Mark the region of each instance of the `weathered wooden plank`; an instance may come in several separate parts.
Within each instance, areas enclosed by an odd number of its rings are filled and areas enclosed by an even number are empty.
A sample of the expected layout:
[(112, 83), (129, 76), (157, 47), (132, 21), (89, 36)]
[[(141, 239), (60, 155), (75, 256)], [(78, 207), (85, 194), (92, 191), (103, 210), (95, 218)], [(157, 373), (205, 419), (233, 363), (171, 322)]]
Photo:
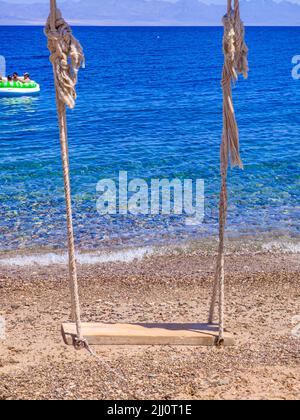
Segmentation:
[[(93, 323), (83, 323), (83, 335), (91, 345), (153, 345), (196, 346), (214, 346), (218, 335), (218, 326), (209, 324), (115, 324)], [(67, 345), (73, 345), (73, 339), (76, 335), (76, 328), (74, 323), (64, 323), (62, 326), (62, 333), (64, 341)], [(226, 331), (224, 346), (230, 346), (234, 345), (234, 339), (232, 334)]]

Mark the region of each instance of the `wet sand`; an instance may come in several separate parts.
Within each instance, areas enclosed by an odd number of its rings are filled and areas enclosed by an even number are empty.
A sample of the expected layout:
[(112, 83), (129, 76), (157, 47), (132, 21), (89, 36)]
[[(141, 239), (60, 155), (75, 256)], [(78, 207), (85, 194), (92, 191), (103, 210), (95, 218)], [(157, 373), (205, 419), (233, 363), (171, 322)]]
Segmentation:
[[(0, 342), (0, 399), (222, 399), (300, 399), (300, 338), (293, 337), (297, 331), (292, 319), (300, 314), (300, 254), (259, 252), (246, 255), (232, 255), (227, 257), (226, 326), (235, 334), (236, 346), (231, 348), (169, 347), (100, 347), (94, 348), (103, 362), (99, 362), (84, 351), (78, 352), (63, 344), (60, 334), (60, 324), (69, 319), (69, 300), (67, 272), (63, 266), (41, 267), (0, 267), (0, 315), (6, 319), (6, 339)], [(119, 263), (79, 266), (79, 273), (82, 308), (82, 316), (85, 321), (124, 322), (206, 322), (214, 270), (214, 257), (192, 250), (174, 255), (154, 256), (127, 264)]]

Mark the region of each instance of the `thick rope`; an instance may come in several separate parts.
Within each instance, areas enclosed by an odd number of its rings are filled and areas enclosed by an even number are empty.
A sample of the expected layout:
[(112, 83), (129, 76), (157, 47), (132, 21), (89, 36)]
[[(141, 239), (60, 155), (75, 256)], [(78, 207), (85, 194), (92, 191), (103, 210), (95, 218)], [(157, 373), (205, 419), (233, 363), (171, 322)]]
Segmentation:
[(218, 343), (221, 344), (224, 340), (224, 323), (225, 301), (225, 270), (224, 266), (225, 260), (225, 232), (227, 219), (228, 201), (227, 181), (229, 164), (231, 162), (232, 167), (239, 166), (237, 167), (244, 168), (240, 157), (239, 142), (239, 133), (234, 110), (232, 92), (232, 84), (236, 82), (239, 74), (243, 74), (246, 79), (248, 75), (248, 61), (247, 59), (248, 49), (245, 43), (245, 32), (243, 23), (240, 16), (239, 0), (234, 0), (234, 11), (232, 8), (232, 0), (228, 0), (228, 5), (227, 14), (223, 17), (224, 31), (223, 47), (224, 55), (224, 64), (222, 76), (223, 104), (223, 129), (221, 149), (221, 187), (219, 213), (219, 244), (217, 266), (209, 317), (209, 323), (213, 323), (217, 296), (219, 291), (219, 334)]
[(68, 138), (66, 110), (66, 105), (70, 108), (74, 108), (76, 99), (76, 92), (77, 74), (84, 61), (84, 57), (82, 49), (79, 43), (73, 36), (70, 28), (62, 17), (61, 12), (57, 9), (56, 0), (50, 0), (51, 11), (45, 29), (45, 33), (48, 39), (48, 47), (51, 53), (50, 60), (53, 66), (54, 79), (56, 92), (57, 109), (60, 133), (61, 153), (63, 166), (64, 184), (66, 204), (67, 224), (69, 259), (69, 283), (71, 295), (72, 315), (72, 321), (76, 322), (77, 336), (74, 344), (76, 348), (86, 347), (86, 343), (82, 335), (81, 318), (78, 285), (73, 224), (71, 198), (70, 172), (69, 167)]

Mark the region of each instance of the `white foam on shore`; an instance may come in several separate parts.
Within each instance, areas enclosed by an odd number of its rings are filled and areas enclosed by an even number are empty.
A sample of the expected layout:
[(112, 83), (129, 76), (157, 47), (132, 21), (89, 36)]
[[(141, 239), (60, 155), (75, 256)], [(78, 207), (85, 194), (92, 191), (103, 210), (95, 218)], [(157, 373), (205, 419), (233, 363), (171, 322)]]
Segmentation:
[(300, 252), (300, 242), (295, 242), (277, 241), (273, 241), (262, 245), (262, 249), (265, 251), (271, 252), (292, 253), (296, 254)]
[[(213, 244), (209, 242), (209, 248), (206, 242), (180, 244), (175, 246), (156, 247), (152, 246), (145, 247), (129, 248), (121, 250), (114, 250), (87, 252), (77, 252), (77, 262), (81, 265), (92, 265), (112, 263), (131, 263), (135, 261), (140, 261), (148, 257), (155, 255), (165, 255), (170, 253), (173, 255), (197, 251), (206, 250), (205, 255), (209, 254), (215, 256), (216, 249), (216, 242), (214, 239)], [(21, 267), (32, 267), (36, 266), (45, 267), (56, 265), (68, 265), (68, 257), (67, 253), (61, 253), (49, 252), (42, 254), (30, 254), (16, 255), (10, 254), (6, 256), (0, 256), (0, 266)], [(268, 252), (273, 253), (287, 253), (296, 254), (300, 253), (300, 241), (279, 240), (262, 243), (250, 243), (247, 247), (245, 242), (242, 248), (243, 252), (250, 253)], [(238, 254), (241, 247), (237, 248), (235, 242), (231, 242), (232, 250), (228, 246), (227, 254)]]
[[(98, 264), (122, 262), (123, 263), (129, 263), (142, 260), (147, 257), (153, 255), (155, 251), (154, 248), (148, 247), (141, 248), (129, 249), (122, 251), (110, 252), (78, 253), (76, 257), (79, 265), (94, 265)], [(20, 255), (20, 256), (9, 257), (0, 259), (0, 266), (11, 266), (22, 267), (39, 266), (64, 265), (68, 264), (68, 254), (45, 253), (47, 254)]]

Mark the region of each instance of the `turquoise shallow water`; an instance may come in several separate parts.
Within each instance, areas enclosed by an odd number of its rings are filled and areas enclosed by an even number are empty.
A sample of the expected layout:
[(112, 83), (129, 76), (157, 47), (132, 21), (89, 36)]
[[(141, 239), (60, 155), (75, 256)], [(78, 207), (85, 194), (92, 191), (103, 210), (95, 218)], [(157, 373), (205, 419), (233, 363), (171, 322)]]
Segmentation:
[[(70, 149), (75, 229), (78, 246), (83, 249), (100, 248), (105, 244), (119, 245), (165, 243), (172, 240), (198, 238), (216, 233), (218, 212), (217, 207), (219, 184), (219, 150), (222, 117), (220, 79), (222, 67), (222, 28), (75, 28), (75, 33), (85, 48), (87, 67), (80, 72), (77, 107), (69, 116)], [(299, 235), (300, 151), (300, 81), (293, 80), (291, 59), (295, 55), (300, 53), (300, 28), (248, 28), (247, 39), (251, 51), (249, 58), (251, 70), (248, 81), (240, 80), (234, 92), (241, 137), (241, 148), (246, 171), (235, 171), (230, 174), (229, 234), (234, 235), (286, 235), (295, 236)], [(63, 188), (53, 85), (45, 39), (41, 28), (0, 28), (0, 36), (5, 31), (6, 47), (0, 53), (6, 57), (8, 72), (28, 70), (43, 88), (40, 97), (29, 99), (0, 99), (0, 250), (15, 250), (42, 247), (58, 249), (65, 247), (65, 225)], [(96, 210), (96, 183), (103, 178), (116, 178), (120, 170), (128, 171), (130, 178), (201, 178), (205, 180), (206, 198), (204, 223), (197, 227), (186, 227), (184, 216), (121, 216), (100, 217)]]

